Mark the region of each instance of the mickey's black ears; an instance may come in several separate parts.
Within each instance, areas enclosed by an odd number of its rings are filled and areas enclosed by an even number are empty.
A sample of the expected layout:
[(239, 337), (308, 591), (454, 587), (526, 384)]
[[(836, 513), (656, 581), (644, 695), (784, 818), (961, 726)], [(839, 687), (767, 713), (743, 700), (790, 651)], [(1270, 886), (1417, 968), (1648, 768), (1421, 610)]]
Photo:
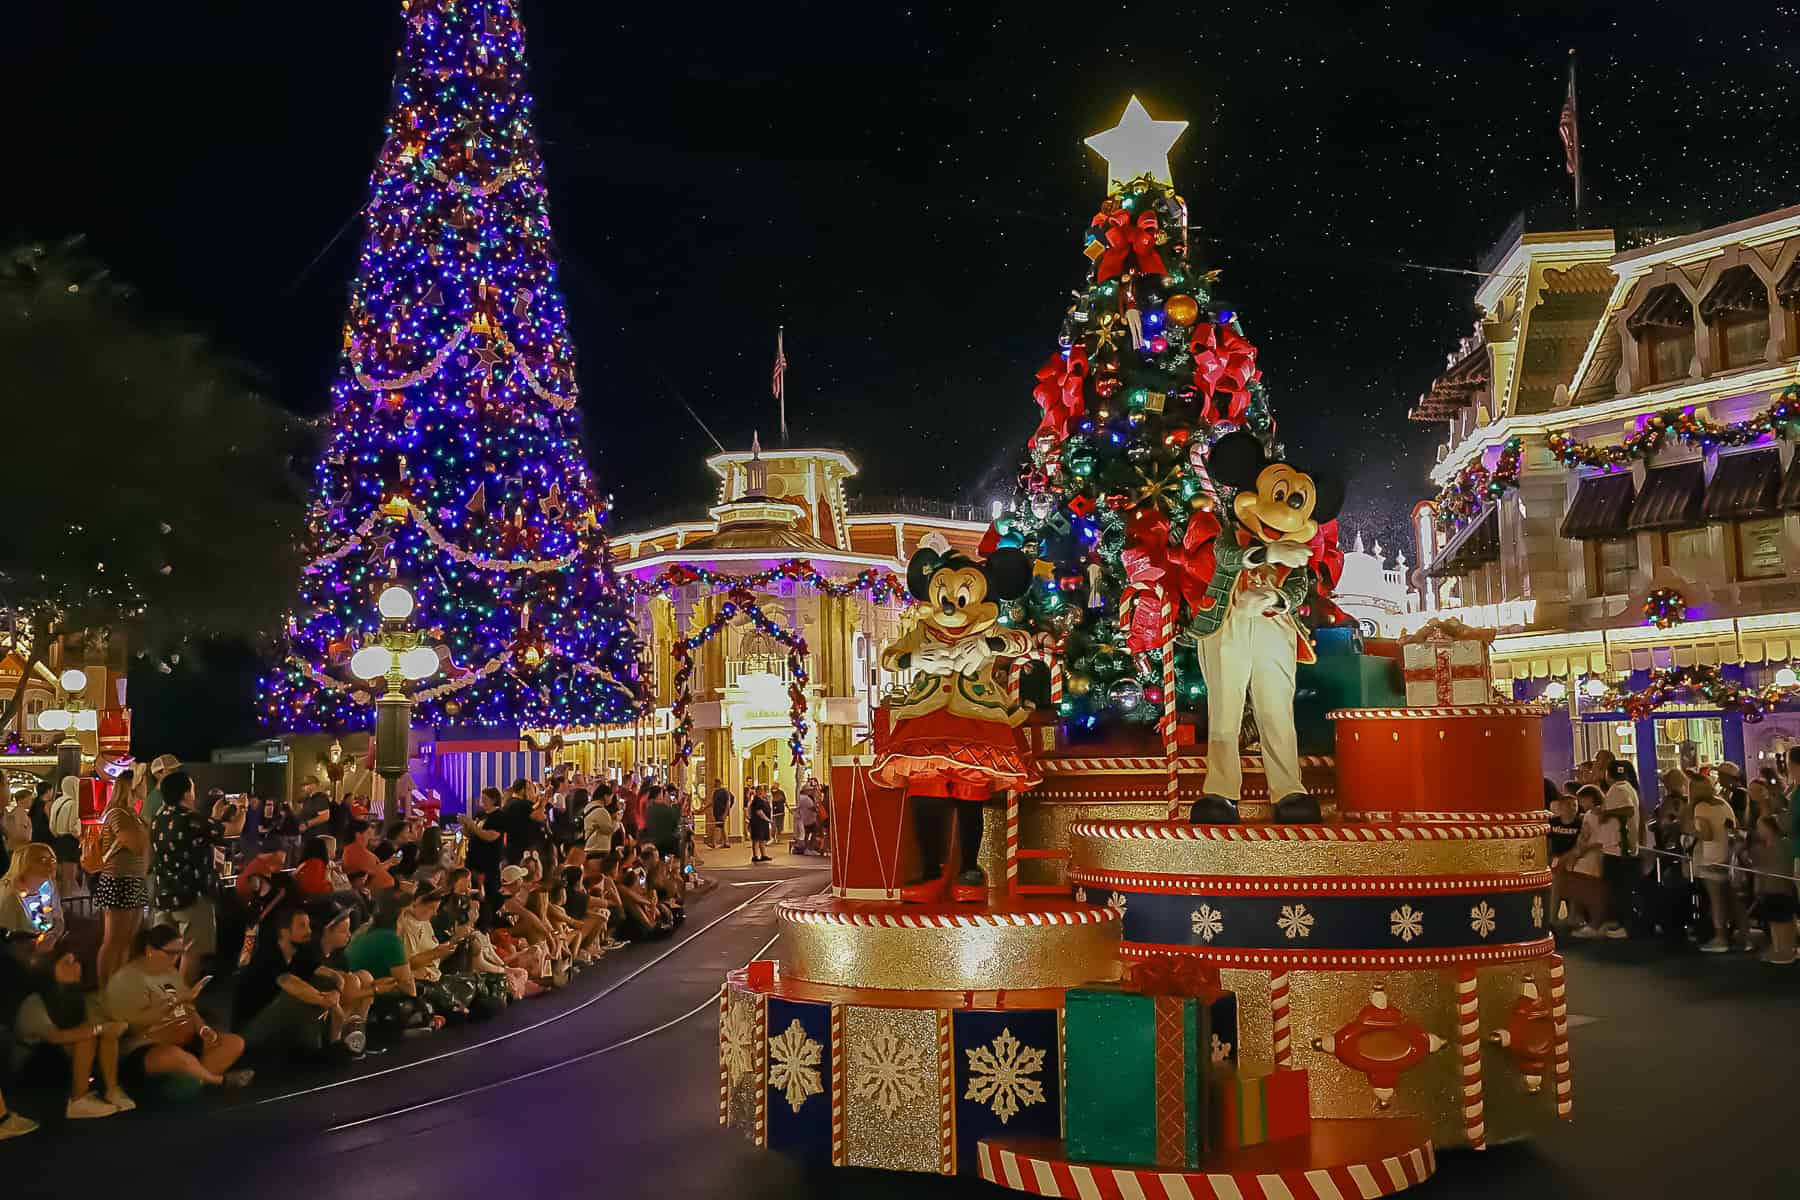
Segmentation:
[(1320, 525), (1338, 517), (1344, 502), (1346, 489), (1342, 479), (1331, 473), (1317, 473), (1312, 475), (1316, 496), (1312, 519)]
[(988, 557), (985, 564), (985, 572), (988, 582), (989, 600), (1013, 600), (1025, 594), (1032, 581), (1032, 561), (1021, 551), (1010, 547), (997, 550)]
[(1270, 463), (1259, 440), (1251, 432), (1239, 430), (1228, 434), (1212, 445), (1207, 457), (1207, 471), (1219, 482), (1236, 489), (1254, 488), (1259, 475)]
[(917, 600), (924, 601), (929, 599), (929, 584), (932, 577), (937, 571), (943, 557), (935, 550), (929, 547), (922, 547), (909, 559), (907, 578), (908, 591)]

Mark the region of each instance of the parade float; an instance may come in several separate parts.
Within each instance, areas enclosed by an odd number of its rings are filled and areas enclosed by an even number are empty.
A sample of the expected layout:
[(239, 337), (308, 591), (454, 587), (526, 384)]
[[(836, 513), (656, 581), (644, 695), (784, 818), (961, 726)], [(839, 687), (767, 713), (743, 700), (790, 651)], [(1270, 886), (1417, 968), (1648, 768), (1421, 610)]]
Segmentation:
[(1034, 392), (1043, 417), (1022, 467), (1018, 500), (997, 517), (978, 555), (922, 545), (908, 567), (913, 623), (882, 657), (908, 683), (873, 715), (868, 753), (834, 761), (830, 889), (781, 904), (775, 954), (731, 973), (720, 999), (720, 1120), (763, 1148), (835, 1165), (967, 1175), (1036, 1195), (1374, 1196), (1402, 1191), (1435, 1173), (1438, 1150), (1527, 1137), (1571, 1113), (1563, 969), (1550, 935), (1538, 707), (1495, 701), (1482, 632), (1438, 621), (1400, 644), (1363, 643), (1331, 604), (1341, 486), (1323, 466), (1288, 459), (1248, 339), (1217, 278), (1188, 261), (1187, 207), (1171, 186), (1166, 154), (1184, 123), (1152, 120), (1134, 98), (1120, 126), (1089, 141), (1108, 161), (1111, 192), (1083, 240), (1090, 268)]

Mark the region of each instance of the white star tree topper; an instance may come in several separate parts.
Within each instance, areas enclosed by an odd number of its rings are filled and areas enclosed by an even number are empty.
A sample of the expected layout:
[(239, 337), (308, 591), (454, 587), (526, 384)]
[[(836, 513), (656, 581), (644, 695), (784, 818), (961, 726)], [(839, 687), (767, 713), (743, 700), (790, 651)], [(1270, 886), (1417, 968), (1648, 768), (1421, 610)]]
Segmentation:
[(1118, 125), (1085, 139), (1085, 144), (1106, 160), (1109, 186), (1114, 187), (1145, 174), (1157, 181), (1173, 186), (1168, 156), (1169, 151), (1187, 127), (1188, 121), (1154, 120), (1133, 94)]

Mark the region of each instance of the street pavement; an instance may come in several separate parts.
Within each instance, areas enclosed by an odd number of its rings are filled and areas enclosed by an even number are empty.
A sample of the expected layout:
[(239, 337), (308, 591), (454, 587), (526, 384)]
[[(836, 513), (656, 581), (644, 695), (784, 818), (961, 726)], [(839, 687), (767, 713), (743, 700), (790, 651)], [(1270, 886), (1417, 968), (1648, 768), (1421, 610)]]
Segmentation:
[[(519, 1005), (493, 1022), (410, 1042), (355, 1069), (262, 1079), (248, 1092), (45, 1131), (0, 1145), (0, 1179), (98, 1191), (126, 1187), (179, 1198), (220, 1190), (277, 1200), (475, 1197), (614, 1197), (655, 1200), (679, 1197), (985, 1197), (1010, 1195), (976, 1181), (799, 1167), (753, 1150), (717, 1126), (716, 996), (722, 975), (770, 943), (778, 899), (813, 892), (826, 883), (821, 859), (791, 863), (783, 848), (770, 866), (729, 867), (733, 852), (717, 853), (705, 869), (720, 885), (696, 901), (680, 939), (618, 953), (555, 996)], [(1634, 943), (1576, 943), (1569, 952), (1576, 1121), (1533, 1143), (1442, 1155), (1439, 1178), (1413, 1193), (1423, 1198), (1665, 1196), (1702, 1188), (1722, 1194), (1784, 1194), (1790, 1187), (1796, 1074), (1800, 1067), (1800, 967), (1766, 967), (1749, 956), (1709, 957)]]

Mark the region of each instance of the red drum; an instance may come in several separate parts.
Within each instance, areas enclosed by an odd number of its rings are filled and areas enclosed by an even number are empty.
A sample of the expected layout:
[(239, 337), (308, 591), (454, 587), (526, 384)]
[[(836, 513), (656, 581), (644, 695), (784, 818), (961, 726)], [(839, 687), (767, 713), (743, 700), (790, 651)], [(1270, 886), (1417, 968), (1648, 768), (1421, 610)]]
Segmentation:
[(1346, 820), (1383, 821), (1465, 820), (1471, 817), (1540, 814), (1544, 807), (1541, 722), (1549, 708), (1530, 704), (1486, 704), (1482, 705), (1341, 709), (1327, 714), (1335, 723), (1339, 806)]
[(866, 900), (897, 900), (900, 884), (911, 879), (917, 865), (917, 848), (909, 816), (905, 789), (878, 785), (870, 777), (874, 755), (834, 757), (832, 761), (829, 829), (832, 858), (832, 893), (840, 898)]

